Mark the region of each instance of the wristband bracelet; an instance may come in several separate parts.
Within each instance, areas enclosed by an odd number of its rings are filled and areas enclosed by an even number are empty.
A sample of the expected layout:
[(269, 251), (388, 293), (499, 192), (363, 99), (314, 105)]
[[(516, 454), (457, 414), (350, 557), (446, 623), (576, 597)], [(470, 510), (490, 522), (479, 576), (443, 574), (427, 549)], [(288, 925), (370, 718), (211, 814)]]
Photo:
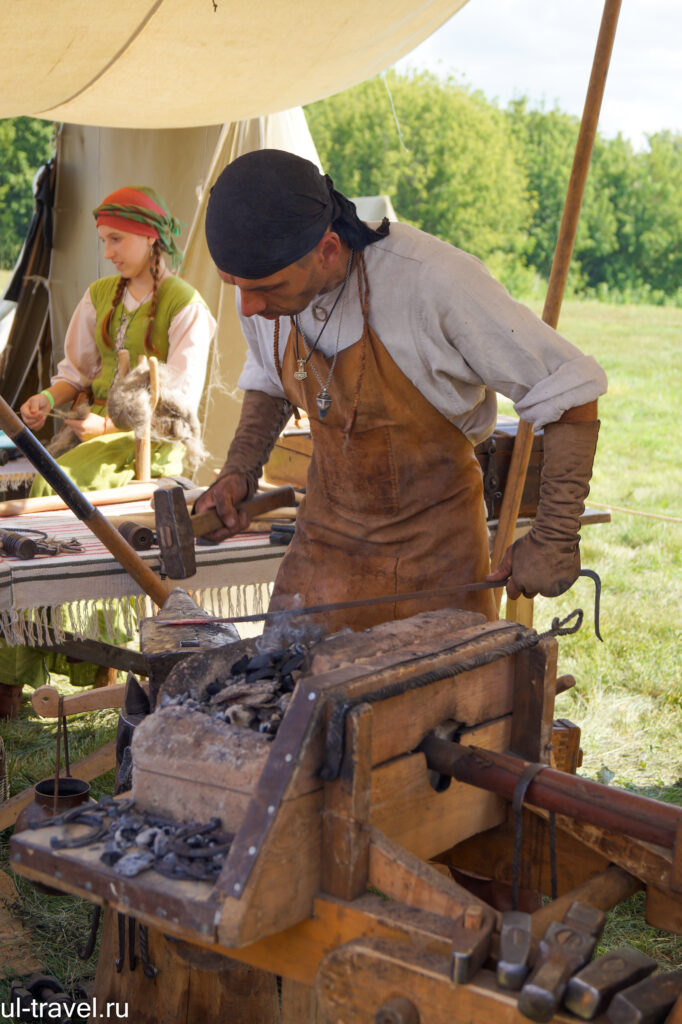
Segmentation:
[(40, 393), (48, 398), (52, 410), (54, 409), (55, 405), (54, 397), (50, 391), (44, 388)]

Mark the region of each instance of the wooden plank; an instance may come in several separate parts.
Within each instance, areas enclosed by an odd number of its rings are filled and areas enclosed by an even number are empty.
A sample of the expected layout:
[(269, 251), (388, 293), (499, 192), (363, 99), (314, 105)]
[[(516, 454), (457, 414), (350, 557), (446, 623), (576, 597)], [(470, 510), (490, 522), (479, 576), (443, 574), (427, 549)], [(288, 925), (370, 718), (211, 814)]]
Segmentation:
[[(665, 891), (670, 889), (670, 880), (672, 859), (671, 852), (661, 847), (561, 815), (556, 815), (556, 827), (585, 844), (645, 883)], [(544, 816), (544, 812), (533, 808), (534, 813)]]
[[(397, 994), (407, 997), (417, 1008), (420, 1021), (431, 1024), (527, 1024), (527, 1020), (517, 1008), (517, 993), (498, 989), (492, 972), (480, 970), (474, 981), (464, 985), (453, 985), (450, 976), (450, 958), (426, 948), (375, 939), (355, 941), (330, 953), (320, 966), (316, 987), (319, 1003), (325, 1019), (336, 1024), (372, 1024), (381, 1018), (380, 1008)], [(551, 1019), (556, 1024), (571, 1024), (576, 1018), (560, 1011)]]
[(416, 747), (426, 734), (446, 719), (452, 719), (465, 725), (473, 725), (508, 715), (512, 711), (513, 693), (514, 659), (508, 657), (469, 672), (430, 684), (427, 690), (411, 690), (375, 705), (375, 718), (372, 742), (372, 764), (378, 765)]
[[(468, 839), (442, 855), (439, 859), (457, 869), (487, 877), (506, 885), (511, 885), (513, 873), (514, 826), (510, 820), (498, 826)], [(551, 886), (549, 842), (546, 822), (529, 811), (523, 810), (523, 841), (521, 850), (519, 880), (520, 888), (550, 894)], [(590, 849), (569, 834), (557, 833), (557, 867), (559, 895), (572, 890), (608, 867), (609, 859)], [(534, 830), (530, 827), (534, 818), (538, 827)]]
[(461, 924), (471, 908), (480, 908), (486, 917), (491, 917), (491, 908), (459, 885), (450, 876), (446, 877), (434, 866), (425, 862), (389, 839), (373, 827), (371, 833), (369, 883), (383, 894), (408, 906), (419, 908), (441, 915)]
[[(60, 698), (62, 702), (61, 711), (62, 715), (70, 715), (95, 710), (110, 709), (122, 707), (125, 694), (126, 683), (122, 683), (94, 690), (86, 690), (81, 693), (62, 695), (56, 687), (49, 685), (41, 686), (34, 690), (31, 700), (33, 709), (40, 718), (57, 718), (60, 711)], [(140, 682), (141, 687), (148, 693), (148, 682)]]
[[(444, 792), (436, 792), (431, 786), (424, 756), (420, 753), (399, 758), (373, 769), (371, 783), (371, 824), (407, 850), (426, 860), (434, 857), (465, 839), (505, 820), (507, 803), (494, 794), (453, 780)], [(484, 744), (488, 749), (503, 749), (509, 738), (510, 719), (506, 718), (468, 730), (462, 737), (462, 743)]]
[[(413, 663), (424, 657), (432, 656), (492, 633), (514, 635), (515, 631), (509, 624), (489, 623), (479, 614), (452, 608), (446, 608), (431, 612), (425, 612), (404, 620), (391, 620), (362, 633), (343, 633), (329, 639), (314, 652), (310, 671), (317, 676), (341, 669), (364, 666), (363, 674), (368, 675), (383, 667), (408, 661)], [(344, 676), (330, 679), (326, 687), (344, 681)]]
[(682, 894), (682, 823), (680, 823), (677, 828), (673, 853), (673, 858), (671, 870), (670, 887), (677, 893)]
[(281, 1024), (325, 1024), (318, 1007), (316, 995), (313, 987), (284, 977), (281, 984)]
[(157, 711), (143, 720), (134, 731), (132, 749), (135, 770), (133, 774), (133, 797), (139, 809), (178, 821), (207, 821), (216, 816), (221, 819), (222, 828), (235, 835), (244, 820), (254, 790), (272, 749), (266, 737), (251, 730), (235, 726), (202, 713), (186, 713), (182, 707), (171, 706)]
[(340, 778), (325, 785), (322, 830), (321, 888), (331, 895), (350, 900), (359, 896), (366, 891), (369, 868), (369, 833), (367, 827), (370, 809), (372, 706), (361, 703), (347, 716), (345, 752)]
[[(115, 767), (116, 751), (116, 741), (112, 740), (82, 759), (70, 765), (72, 776), (88, 782)], [(14, 825), (20, 813), (34, 798), (34, 787), (31, 786), (0, 805), (0, 831)]]
[[(270, 746), (269, 756), (257, 780), (252, 797), (216, 886), (216, 897), (239, 901), (247, 890), (252, 870), (260, 858), (259, 851), (267, 841), (278, 820), (278, 811), (284, 800), (296, 799), (302, 788), (306, 794), (311, 791), (322, 805), (322, 783), (316, 776), (320, 760), (319, 748), (315, 747), (311, 758), (309, 748), (315, 739), (320, 743), (322, 739), (322, 732), (318, 725), (322, 706), (316, 686), (300, 679), (278, 732)], [(234, 920), (241, 915), (233, 909), (228, 916)], [(298, 785), (302, 777), (304, 786)]]
[(557, 652), (558, 646), (555, 638), (549, 638), (516, 655), (510, 751), (528, 761), (549, 763), (555, 698)]
[(218, 938), (223, 945), (237, 948), (255, 942), (264, 937), (287, 929), (310, 916), (315, 895), (320, 890), (323, 789), (281, 804), (272, 828), (259, 848), (253, 847), (254, 866), (240, 900), (229, 899), (225, 901), (218, 925)]
[(509, 621), (517, 622), (529, 628), (533, 626), (533, 620), (534, 602), (532, 598), (526, 598), (523, 594), (517, 599), (512, 599), (507, 596), (505, 608), (505, 618)]
[(558, 719), (553, 722), (550, 763), (553, 768), (575, 774), (582, 763), (582, 751), (580, 747), (581, 731), (579, 727), (567, 719)]
[(382, 937), (402, 942), (425, 941), (432, 949), (450, 957), (452, 950), (452, 934), (456, 926), (444, 916), (416, 910), (394, 901), (388, 901), (373, 895), (367, 895), (349, 903), (329, 897), (318, 896), (314, 901), (312, 915), (299, 924), (280, 933), (267, 936), (255, 943), (238, 949), (219, 946), (210, 947), (244, 963), (250, 963), (307, 985), (313, 985), (320, 962), (326, 954), (360, 936)]
[(136, 918), (153, 927), (159, 927), (168, 933), (189, 939), (212, 939), (214, 934), (215, 901), (210, 883), (183, 879), (169, 879), (151, 870), (130, 878), (118, 874), (100, 860), (102, 845), (98, 843), (80, 848), (70, 848), (54, 851), (50, 842), (55, 837), (72, 839), (87, 830), (86, 826), (74, 824), (24, 831), (12, 837), (10, 848), (10, 864), (14, 871), (32, 880), (97, 903), (109, 903), (125, 914), (134, 906)]

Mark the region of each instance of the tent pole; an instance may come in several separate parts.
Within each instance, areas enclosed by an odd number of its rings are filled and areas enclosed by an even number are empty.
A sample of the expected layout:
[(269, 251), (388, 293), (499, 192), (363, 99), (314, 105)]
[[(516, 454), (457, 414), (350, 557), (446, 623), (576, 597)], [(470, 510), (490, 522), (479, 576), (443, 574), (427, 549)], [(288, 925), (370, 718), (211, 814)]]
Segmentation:
[[(600, 28), (560, 226), (542, 316), (543, 321), (556, 328), (558, 321), (575, 240), (582, 201), (596, 132), (621, 4), (621, 0), (605, 0)], [(532, 426), (527, 421), (519, 420), (518, 427), (491, 557), (492, 568), (497, 567), (512, 540), (520, 506), (533, 440)], [(502, 594), (501, 588), (495, 592), (499, 610)]]

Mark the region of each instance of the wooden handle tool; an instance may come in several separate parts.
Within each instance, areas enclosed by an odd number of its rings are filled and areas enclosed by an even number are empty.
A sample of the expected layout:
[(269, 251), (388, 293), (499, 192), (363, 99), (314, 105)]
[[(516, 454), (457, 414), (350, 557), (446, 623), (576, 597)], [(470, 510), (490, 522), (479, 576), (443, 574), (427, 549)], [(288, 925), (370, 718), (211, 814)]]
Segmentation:
[[(195, 538), (223, 528), (224, 524), (214, 508), (195, 515), (190, 515), (182, 489), (178, 487), (154, 494), (153, 502), (156, 518), (156, 530), (157, 540), (163, 559), (166, 574), (173, 580), (185, 579), (196, 574)], [(236, 507), (245, 509), (253, 517), (278, 508), (291, 506), (296, 502), (293, 488), (285, 486), (260, 493)]]

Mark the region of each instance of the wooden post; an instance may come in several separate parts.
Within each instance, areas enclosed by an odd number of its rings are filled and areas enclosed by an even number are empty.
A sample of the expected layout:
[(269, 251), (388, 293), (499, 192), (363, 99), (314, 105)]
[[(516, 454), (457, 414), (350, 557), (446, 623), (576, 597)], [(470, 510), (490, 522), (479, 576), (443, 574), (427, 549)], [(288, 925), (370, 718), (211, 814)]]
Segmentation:
[(135, 478), (142, 481), (151, 479), (151, 421), (159, 396), (159, 379), (158, 360), (154, 357), (141, 356), (138, 365), (148, 364), (149, 373), (150, 401), (149, 417), (142, 433), (135, 441)]
[(517, 653), (515, 657), (515, 665), (510, 752), (529, 761), (549, 763), (552, 737), (556, 675), (557, 645), (555, 640), (545, 639), (535, 646)]
[(370, 799), (372, 706), (362, 703), (348, 714), (346, 724), (346, 749), (340, 779), (325, 784), (325, 800), (322, 823), (322, 844), (321, 889), (331, 895), (348, 900), (355, 899), (366, 891), (369, 872), (369, 855), (370, 841), (368, 828)]
[[(604, 8), (577, 143), (542, 316), (543, 321), (553, 327), (557, 326), (576, 235), (581, 206), (587, 177), (621, 4), (621, 0), (605, 0)], [(528, 422), (520, 419), (515, 440), (491, 558), (492, 569), (498, 566), (512, 540), (521, 500), (533, 441), (532, 428)], [(495, 592), (499, 610), (502, 594), (501, 588)]]

